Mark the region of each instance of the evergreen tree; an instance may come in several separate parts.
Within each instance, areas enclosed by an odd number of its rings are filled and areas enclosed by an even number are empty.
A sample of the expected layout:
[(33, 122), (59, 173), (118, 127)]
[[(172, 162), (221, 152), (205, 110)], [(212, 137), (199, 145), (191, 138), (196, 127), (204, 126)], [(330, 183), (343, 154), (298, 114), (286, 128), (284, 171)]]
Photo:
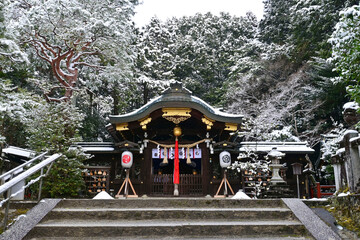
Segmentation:
[(298, 62), (311, 59), (314, 56), (325, 58), (329, 57), (330, 49), (330, 45), (327, 41), (333, 31), (335, 25), (339, 19), (339, 12), (346, 7), (354, 4), (358, 1), (354, 0), (300, 0), (294, 5), (290, 9), (292, 13), (290, 17), (291, 25), (290, 44), (294, 45), (293, 56), (294, 60)]
[(360, 5), (355, 5), (346, 9), (340, 13), (341, 18), (335, 28), (335, 30), (329, 40), (332, 46), (332, 57), (328, 59), (335, 64), (335, 68), (341, 75), (332, 79), (336, 83), (343, 83), (347, 85), (347, 91), (356, 102), (360, 103), (360, 71), (358, 67), (360, 59)]
[(264, 14), (263, 18), (260, 22), (259, 26), (260, 32), (260, 39), (265, 42), (268, 43), (285, 44), (291, 32), (290, 15), (291, 17), (292, 12), (290, 11), (291, 7), (298, 1), (292, 0), (264, 0)]
[[(151, 23), (146, 27), (141, 34), (141, 40), (138, 45), (139, 49), (138, 66), (139, 82), (143, 81), (148, 86), (147, 82), (158, 83), (151, 86), (165, 86), (164, 81), (172, 78), (184, 82), (187, 87), (196, 95), (213, 104), (220, 104), (222, 101), (222, 97), (226, 89), (226, 83), (233, 64), (233, 56), (239, 48), (240, 48), (256, 34), (257, 23), (255, 15), (249, 13), (246, 17), (233, 17), (223, 12), (219, 17), (208, 13), (206, 14), (198, 14), (190, 17), (174, 18), (162, 24), (158, 19), (153, 19)], [(152, 95), (144, 91), (148, 97)], [(160, 79), (160, 83), (155, 81)]]

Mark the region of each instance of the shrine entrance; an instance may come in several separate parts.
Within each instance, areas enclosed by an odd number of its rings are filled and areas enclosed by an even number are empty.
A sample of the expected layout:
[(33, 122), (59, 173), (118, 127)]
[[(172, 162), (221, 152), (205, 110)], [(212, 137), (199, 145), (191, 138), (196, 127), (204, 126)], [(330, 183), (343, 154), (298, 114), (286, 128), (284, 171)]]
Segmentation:
[[(188, 149), (192, 151), (191, 158), (191, 164), (187, 164), (187, 159), (182, 156), (187, 156), (186, 149), (180, 149), (179, 170), (180, 176), (179, 191), (179, 195), (184, 196), (198, 196), (203, 195), (202, 180), (202, 167), (201, 148), (197, 149)], [(170, 196), (174, 194), (174, 185), (173, 181), (174, 165), (174, 160), (171, 156), (172, 154), (170, 150), (168, 163), (164, 165), (164, 159), (162, 155), (156, 152), (165, 152), (160, 149), (153, 149), (152, 167), (151, 180), (152, 178), (151, 195), (158, 195), (162, 196), (166, 195)]]

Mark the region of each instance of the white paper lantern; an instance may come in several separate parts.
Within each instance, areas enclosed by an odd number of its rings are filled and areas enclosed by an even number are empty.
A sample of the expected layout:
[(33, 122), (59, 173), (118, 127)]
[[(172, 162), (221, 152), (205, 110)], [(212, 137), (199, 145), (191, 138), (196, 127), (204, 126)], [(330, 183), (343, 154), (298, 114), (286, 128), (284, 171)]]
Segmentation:
[(220, 153), (219, 158), (220, 165), (222, 168), (226, 168), (230, 166), (231, 164), (231, 156), (229, 152), (225, 151), (224, 151)]
[(122, 154), (121, 161), (122, 167), (125, 168), (131, 168), (131, 167), (133, 163), (133, 154), (129, 151), (124, 151)]

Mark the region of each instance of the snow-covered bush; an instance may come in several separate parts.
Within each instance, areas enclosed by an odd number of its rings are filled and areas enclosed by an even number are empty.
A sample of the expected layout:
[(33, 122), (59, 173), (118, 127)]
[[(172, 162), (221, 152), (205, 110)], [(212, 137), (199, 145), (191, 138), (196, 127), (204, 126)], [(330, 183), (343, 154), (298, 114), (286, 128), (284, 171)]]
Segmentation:
[(268, 138), (265, 140), (276, 141), (282, 141), (295, 142), (299, 142), (300, 140), (299, 138), (293, 135), (293, 131), (292, 126), (285, 126), (280, 130), (275, 130), (271, 131), (266, 137)]
[(43, 184), (43, 197), (78, 197), (81, 192), (84, 192), (84, 181), (81, 175), (81, 170), (83, 166), (83, 161), (90, 157), (79, 149), (75, 149), (69, 150), (70, 145), (75, 142), (82, 141), (79, 132), (84, 115), (80, 113), (78, 109), (72, 105), (66, 102), (61, 103), (45, 103), (33, 109), (32, 115), (28, 117), (26, 125), (28, 134), (27, 144), (32, 149), (39, 152), (48, 151), (49, 154), (56, 153), (62, 153), (63, 155), (53, 166)]
[(330, 163), (331, 156), (335, 155), (337, 151), (338, 151), (340, 146), (339, 143), (342, 138), (343, 138), (344, 132), (347, 130), (342, 126), (344, 125), (340, 124), (334, 123), (335, 128), (334, 128), (328, 133), (323, 136), (323, 140), (321, 142), (321, 150), (320, 148), (321, 153), (321, 157), (325, 162)]
[[(250, 175), (267, 174), (268, 174), (270, 170), (269, 167), (270, 161), (259, 159), (259, 156), (250, 150), (245, 152), (241, 152), (238, 157), (238, 160), (231, 164), (227, 169), (234, 170), (239, 173), (244, 174), (245, 172)], [(255, 191), (255, 196), (258, 197), (265, 189), (266, 191), (266, 186), (263, 185), (263, 181), (258, 183), (252, 183), (252, 187), (254, 187)]]

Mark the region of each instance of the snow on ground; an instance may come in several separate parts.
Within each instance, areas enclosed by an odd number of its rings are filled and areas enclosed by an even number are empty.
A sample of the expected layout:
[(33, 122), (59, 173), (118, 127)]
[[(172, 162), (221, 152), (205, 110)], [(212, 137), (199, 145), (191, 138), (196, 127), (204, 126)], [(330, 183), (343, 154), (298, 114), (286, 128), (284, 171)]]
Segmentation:
[(231, 198), (234, 199), (251, 199), (249, 196), (244, 193), (242, 189), (241, 189)]
[(110, 196), (107, 192), (103, 191), (99, 193), (92, 199), (114, 199), (114, 198)]
[(350, 195), (350, 192), (345, 192), (347, 193), (341, 193), (337, 196), (339, 197), (342, 197)]

